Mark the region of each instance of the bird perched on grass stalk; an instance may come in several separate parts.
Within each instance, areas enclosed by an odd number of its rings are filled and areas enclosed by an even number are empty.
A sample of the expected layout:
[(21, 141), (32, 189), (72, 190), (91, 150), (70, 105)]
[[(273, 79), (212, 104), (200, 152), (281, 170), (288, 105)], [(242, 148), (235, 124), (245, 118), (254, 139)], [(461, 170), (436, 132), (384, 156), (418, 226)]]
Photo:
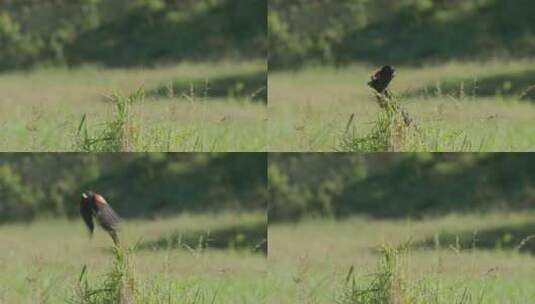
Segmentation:
[(82, 199), (80, 205), (80, 213), (92, 236), (94, 229), (94, 225), (93, 218), (96, 218), (101, 227), (106, 230), (113, 240), (116, 246), (119, 246), (118, 230), (118, 226), (121, 220), (120, 218), (101, 195), (92, 191), (82, 193)]
[(399, 106), (394, 100), (395, 100), (394, 96), (387, 90), (388, 86), (394, 77), (395, 75), (395, 70), (391, 65), (386, 65), (375, 71), (373, 75), (371, 76), (371, 80), (367, 84), (377, 92), (376, 97), (380, 107), (385, 109), (393, 106), (393, 110), (401, 113), (404, 122), (406, 126), (410, 126), (413, 122), (413, 119), (407, 111)]
[(375, 71), (371, 77), (371, 81), (367, 84), (374, 89), (380, 94), (384, 94), (388, 96), (389, 94), (387, 90), (386, 90), (389, 84), (394, 77), (395, 71), (392, 66), (386, 65)]

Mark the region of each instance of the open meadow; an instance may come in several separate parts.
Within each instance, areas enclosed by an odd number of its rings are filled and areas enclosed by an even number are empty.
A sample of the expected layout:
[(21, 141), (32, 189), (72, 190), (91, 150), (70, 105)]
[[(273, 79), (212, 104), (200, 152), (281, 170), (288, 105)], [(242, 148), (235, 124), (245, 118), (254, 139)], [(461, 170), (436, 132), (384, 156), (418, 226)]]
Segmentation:
[[(114, 257), (111, 239), (101, 229), (96, 231), (93, 239), (89, 239), (87, 231), (81, 220), (42, 220), (29, 224), (7, 224), (0, 226), (0, 303), (114, 303), (115, 290), (114, 279), (125, 280), (129, 293), (133, 295), (136, 303), (263, 303), (268, 293), (264, 280), (267, 266), (265, 256), (266, 218), (264, 213), (235, 213), (225, 212), (218, 214), (183, 214), (178, 216), (148, 220), (128, 220), (122, 228), (122, 243), (125, 248), (135, 248), (125, 253), (127, 262)], [(132, 303), (124, 300), (124, 292), (120, 290), (122, 303)]]
[(535, 7), (533, 1), (421, 0), (392, 1), (388, 0), (369, 1), (365, 0), (325, 2), (271, 0), (268, 14), (270, 53), (268, 151), (414, 152), (427, 151), (450, 152), (535, 151), (535, 124), (535, 83), (534, 64), (535, 22), (528, 12)]
[[(71, 69), (63, 68), (46, 68), (29, 71), (5, 72), (0, 75), (0, 125), (3, 131), (0, 135), (0, 150), (5, 151), (262, 151), (266, 149), (265, 129), (266, 125), (265, 92), (266, 64), (255, 61), (243, 62), (223, 61), (216, 63), (184, 63), (155, 68), (99, 68), (95, 66), (84, 66)], [(126, 98), (136, 92), (141, 93), (130, 99)], [(117, 108), (122, 101), (126, 109)]]
[(268, 241), (269, 245), (267, 284), (273, 288), (269, 303), (416, 304), (462, 303), (466, 304), (531, 303), (535, 298), (535, 292), (531, 279), (535, 273), (534, 262), (535, 244), (533, 168), (535, 158), (529, 153), (295, 153), (271, 155), (269, 173), (270, 200)]
[(85, 152), (220, 151), (266, 151), (265, 130), (267, 91), (267, 66), (265, 59), (267, 47), (265, 22), (258, 22), (266, 17), (266, 1), (231, 0), (199, 1), (163, 1), (157, 0), (45, 1), (9, 1), (0, 3), (0, 128), (0, 151), (81, 151)]
[(127, 304), (156, 303), (160, 304), (207, 303), (261, 303), (268, 293), (264, 284), (267, 248), (267, 219), (265, 211), (265, 176), (266, 156), (258, 153), (3, 153), (0, 160), (0, 303), (32, 303)]
[[(405, 144), (397, 149), (401, 151), (533, 151), (535, 147), (535, 110), (534, 65), (532, 60), (495, 60), (480, 61), (456, 61), (419, 67), (405, 66), (394, 66), (396, 73), (390, 87), (398, 102), (413, 117), (418, 129), (410, 131)], [(381, 110), (372, 91), (366, 84), (377, 67), (370, 64), (352, 64), (344, 67), (311, 67), (296, 71), (272, 72), (269, 77), (268, 140), (270, 151), (360, 151), (365, 149), (353, 143), (366, 136), (377, 124)], [(349, 123), (352, 114), (354, 119)]]
[[(269, 226), (269, 267), (267, 283), (274, 290), (270, 294), (269, 303), (435, 303), (531, 303), (535, 297), (535, 290), (530, 280), (535, 273), (533, 252), (535, 248), (532, 239), (535, 232), (532, 222), (534, 212), (493, 212), (491, 213), (453, 214), (418, 220), (402, 219), (377, 219), (355, 216), (338, 221), (332, 220), (306, 220), (298, 223), (278, 224)], [(386, 245), (386, 252), (381, 250)]]

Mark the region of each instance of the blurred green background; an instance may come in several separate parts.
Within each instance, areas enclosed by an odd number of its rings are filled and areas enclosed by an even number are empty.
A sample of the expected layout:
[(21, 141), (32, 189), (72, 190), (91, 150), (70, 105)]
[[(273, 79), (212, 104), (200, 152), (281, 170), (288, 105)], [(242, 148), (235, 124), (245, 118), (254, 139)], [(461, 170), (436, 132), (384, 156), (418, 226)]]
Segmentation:
[(268, 18), (270, 51), (269, 58), (270, 68), (293, 68), (312, 63), (331, 64), (341, 65), (351, 61), (361, 61), (379, 64), (411, 64), (420, 65), (430, 61), (441, 61), (455, 58), (478, 59), (495, 56), (509, 56), (520, 57), (533, 56), (535, 47), (535, 20), (532, 15), (535, 5), (534, 1), (524, 0), (506, 1), (496, 0), (327, 0), (270, 0)]
[(219, 60), (225, 58), (255, 59), (264, 58), (267, 51), (266, 32), (266, 0), (179, 0), (83, 0), (67, 1), (37, 0), (11, 1), (0, 2), (0, 69), (28, 68), (36, 65), (96, 63), (108, 66), (124, 66), (153, 65), (184, 60)]
[(107, 154), (21, 153), (5, 153), (0, 156), (0, 222), (27, 221), (38, 218), (49, 217), (77, 217), (81, 192), (92, 189), (102, 194), (118, 213), (125, 218), (139, 217), (144, 218), (168, 217), (182, 212), (197, 213), (218, 213), (226, 210), (233, 213), (248, 212), (264, 212), (267, 204), (266, 181), (267, 156), (263, 153), (232, 153), (228, 154), (194, 153), (176, 153), (172, 154), (154, 153)]
[(391, 154), (386, 153), (368, 154), (334, 154), (269, 154), (269, 178), (270, 198), (269, 215), (270, 221), (293, 221), (308, 217), (330, 217), (341, 218), (355, 214), (379, 218), (419, 218), (442, 215), (454, 212), (514, 211), (532, 209), (535, 201), (535, 158), (532, 154), (500, 153), (463, 153), (443, 154), (439, 153)]

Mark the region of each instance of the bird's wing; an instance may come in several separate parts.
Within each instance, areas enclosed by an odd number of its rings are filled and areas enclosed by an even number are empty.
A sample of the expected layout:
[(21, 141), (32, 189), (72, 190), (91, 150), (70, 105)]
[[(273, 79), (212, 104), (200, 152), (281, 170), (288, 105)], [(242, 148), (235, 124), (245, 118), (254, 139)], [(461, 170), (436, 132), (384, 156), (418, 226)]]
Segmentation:
[(97, 218), (100, 224), (104, 229), (108, 231), (113, 230), (117, 230), (120, 222), (122, 222), (120, 218), (108, 204), (101, 204), (98, 208), (97, 214)]
[(94, 225), (92, 217), (92, 212), (88, 205), (87, 204), (81, 203), (80, 208), (80, 213), (83, 219), (91, 234), (93, 234), (94, 229)]

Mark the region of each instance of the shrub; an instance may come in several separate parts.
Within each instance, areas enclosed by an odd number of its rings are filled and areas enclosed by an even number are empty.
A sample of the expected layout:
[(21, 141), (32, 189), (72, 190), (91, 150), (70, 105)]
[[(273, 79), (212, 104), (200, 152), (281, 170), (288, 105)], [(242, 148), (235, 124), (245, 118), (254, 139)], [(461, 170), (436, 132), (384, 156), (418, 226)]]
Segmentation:
[(19, 67), (27, 68), (36, 62), (39, 56), (39, 53), (43, 45), (42, 41), (27, 34), (22, 33), (20, 25), (16, 22), (6, 13), (0, 13), (0, 69), (7, 69)]
[(16, 219), (20, 219), (29, 220), (36, 216), (38, 208), (37, 204), (33, 198), (34, 192), (24, 185), (22, 178), (16, 171), (15, 173), (9, 165), (0, 165), (0, 193), (2, 197), (0, 201), (0, 221), (4, 221)]

